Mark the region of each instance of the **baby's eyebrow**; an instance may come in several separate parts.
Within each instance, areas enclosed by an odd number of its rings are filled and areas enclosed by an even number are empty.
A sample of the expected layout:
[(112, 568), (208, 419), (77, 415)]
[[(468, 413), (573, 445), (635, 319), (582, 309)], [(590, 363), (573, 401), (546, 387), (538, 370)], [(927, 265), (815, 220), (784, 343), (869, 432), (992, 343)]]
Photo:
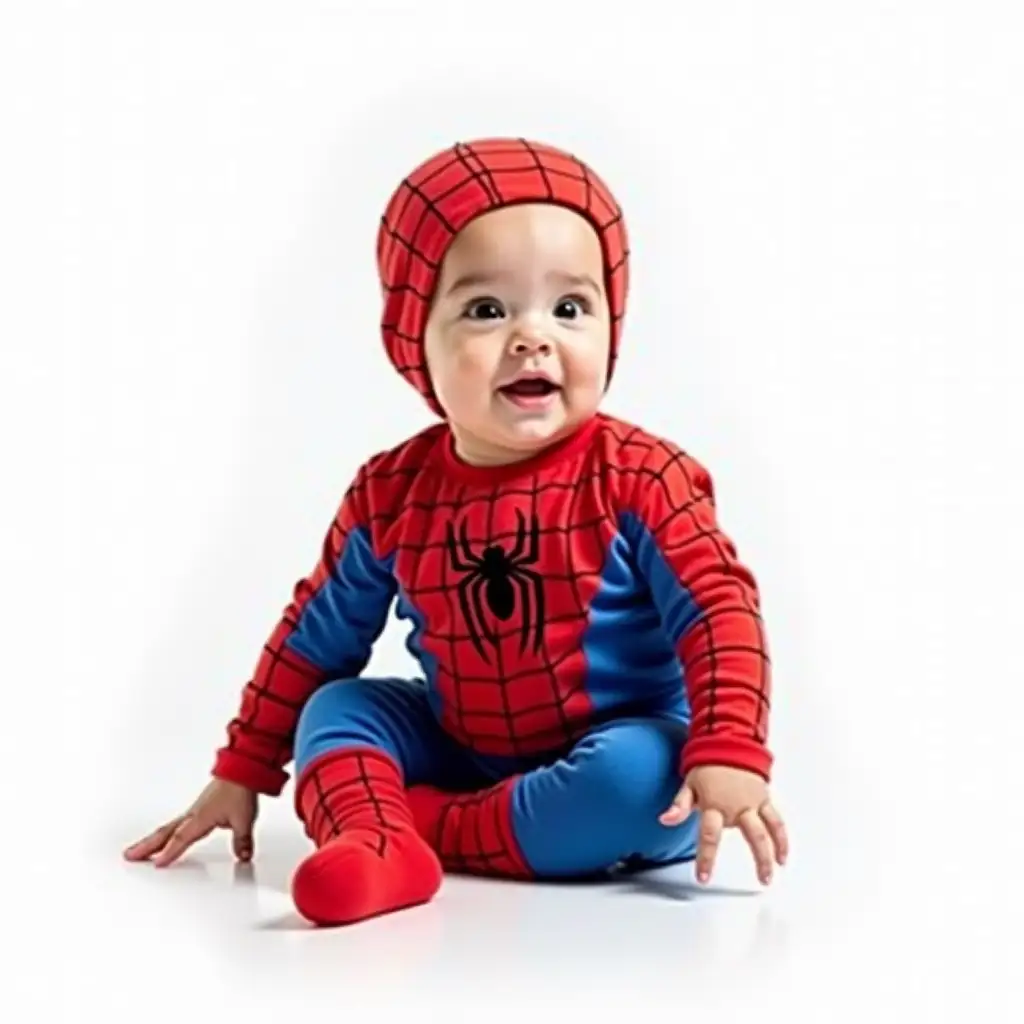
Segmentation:
[(461, 275), (447, 289), (449, 294), (466, 289), (493, 283), (507, 276), (499, 272), (492, 272), (474, 271)]
[(590, 275), (584, 274), (580, 275), (560, 272), (552, 272), (548, 275), (549, 279), (558, 281), (573, 287), (583, 287), (588, 288), (599, 294), (601, 289), (597, 282)]

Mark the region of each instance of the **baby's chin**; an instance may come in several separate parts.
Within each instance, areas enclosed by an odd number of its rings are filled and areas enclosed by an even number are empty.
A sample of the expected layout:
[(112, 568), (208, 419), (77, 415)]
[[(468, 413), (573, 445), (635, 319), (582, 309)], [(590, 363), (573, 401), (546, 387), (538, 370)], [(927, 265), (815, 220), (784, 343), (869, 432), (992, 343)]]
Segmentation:
[(494, 441), (507, 448), (526, 454), (540, 450), (559, 440), (574, 428), (574, 419), (565, 409), (558, 408), (532, 415), (518, 413), (510, 415), (504, 412), (494, 416), (489, 424)]
[(565, 429), (564, 424), (561, 428), (540, 424), (529, 424), (514, 430), (501, 432), (501, 444), (505, 447), (525, 455), (540, 451), (559, 440), (563, 436)]

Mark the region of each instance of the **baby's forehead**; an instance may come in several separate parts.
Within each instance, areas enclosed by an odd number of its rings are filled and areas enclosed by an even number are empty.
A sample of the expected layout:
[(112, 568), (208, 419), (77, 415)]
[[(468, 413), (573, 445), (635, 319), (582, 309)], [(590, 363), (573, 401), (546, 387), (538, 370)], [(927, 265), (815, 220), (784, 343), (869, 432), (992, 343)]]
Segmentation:
[(456, 262), (467, 268), (479, 264), (494, 267), (518, 268), (525, 262), (578, 265), (590, 265), (603, 259), (600, 237), (592, 224), (576, 212), (556, 205), (538, 204), (524, 204), (490, 212), (475, 219), (455, 234), (446, 250), (444, 263)]

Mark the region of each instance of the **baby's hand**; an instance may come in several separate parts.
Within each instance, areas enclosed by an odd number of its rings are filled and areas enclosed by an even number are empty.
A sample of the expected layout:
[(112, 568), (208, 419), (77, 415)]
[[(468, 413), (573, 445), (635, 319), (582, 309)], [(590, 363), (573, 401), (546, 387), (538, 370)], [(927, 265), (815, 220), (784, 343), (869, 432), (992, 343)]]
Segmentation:
[(257, 794), (253, 791), (230, 781), (212, 780), (186, 813), (169, 821), (125, 850), (124, 857), (132, 862), (152, 859), (155, 866), (164, 867), (176, 860), (191, 846), (217, 828), (227, 828), (233, 832), (233, 852), (240, 861), (249, 861), (253, 854), (252, 828), (258, 813)]
[(771, 802), (766, 782), (758, 774), (726, 766), (708, 765), (698, 767), (690, 771), (672, 806), (659, 817), (661, 823), (668, 826), (679, 825), (696, 808), (701, 811), (702, 818), (696, 868), (698, 880), (704, 884), (709, 880), (724, 827), (739, 827), (754, 855), (760, 881), (766, 885), (771, 881), (774, 861), (783, 866), (788, 856), (789, 844), (786, 829), (781, 816)]

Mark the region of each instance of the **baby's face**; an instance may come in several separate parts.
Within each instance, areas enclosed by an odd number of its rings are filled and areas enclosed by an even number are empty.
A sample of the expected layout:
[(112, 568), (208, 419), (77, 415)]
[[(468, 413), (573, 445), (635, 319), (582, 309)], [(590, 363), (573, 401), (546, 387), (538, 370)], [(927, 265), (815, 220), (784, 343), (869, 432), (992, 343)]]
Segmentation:
[(575, 212), (555, 205), (525, 204), (488, 212), (470, 223), (454, 240), (445, 257), (426, 329), (426, 357), (433, 385), (451, 425), (459, 454), (480, 465), (518, 461), (567, 435), (596, 411), (606, 384), (610, 337), (610, 318), (599, 238), (589, 223)]

